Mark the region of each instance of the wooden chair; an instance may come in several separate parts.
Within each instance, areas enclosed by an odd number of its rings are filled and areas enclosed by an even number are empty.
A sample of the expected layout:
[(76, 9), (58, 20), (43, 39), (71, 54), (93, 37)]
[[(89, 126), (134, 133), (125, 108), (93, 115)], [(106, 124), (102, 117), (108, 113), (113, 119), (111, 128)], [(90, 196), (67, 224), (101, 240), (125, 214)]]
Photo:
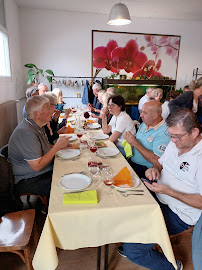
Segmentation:
[[(30, 248), (29, 243), (33, 228), (35, 216), (35, 210), (33, 209), (28, 209), (30, 210), (21, 211), (17, 212), (9, 213), (0, 218), (0, 252), (10, 252), (19, 255), (26, 265), (28, 270), (33, 270), (30, 253)], [(36, 235), (35, 237), (35, 245), (36, 243)]]
[(43, 196), (29, 193), (20, 193), (19, 196), (23, 196), (23, 195), (27, 196), (27, 202), (29, 206), (30, 207), (31, 207), (30, 198), (31, 195), (37, 196), (41, 201), (43, 205), (44, 205), (46, 210), (48, 211), (48, 201), (47, 196)]

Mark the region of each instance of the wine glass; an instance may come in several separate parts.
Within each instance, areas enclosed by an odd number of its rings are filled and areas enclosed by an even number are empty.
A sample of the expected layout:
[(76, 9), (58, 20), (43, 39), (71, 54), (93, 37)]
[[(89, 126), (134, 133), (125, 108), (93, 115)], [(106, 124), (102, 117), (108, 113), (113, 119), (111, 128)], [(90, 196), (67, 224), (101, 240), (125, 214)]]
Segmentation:
[(86, 151), (88, 147), (87, 141), (85, 140), (80, 140), (80, 149), (84, 155), (85, 156)]
[[(78, 138), (80, 139), (83, 135), (83, 130), (79, 128), (77, 130), (76, 128), (76, 133)], [(80, 140), (79, 141), (80, 143)]]
[(92, 175), (92, 179), (94, 180), (95, 183), (98, 179), (98, 176), (97, 178), (99, 171), (99, 167), (97, 162), (93, 161), (89, 161), (88, 164), (88, 168)]
[(94, 152), (94, 156), (98, 148), (95, 142), (96, 141), (90, 140), (89, 140), (88, 144), (89, 143), (90, 150), (93, 154)]
[[(114, 182), (113, 178), (114, 176), (112, 172), (110, 167), (106, 167), (102, 169), (102, 177), (103, 181), (106, 186), (111, 186)], [(105, 192), (108, 194), (112, 194), (111, 190), (109, 190)]]

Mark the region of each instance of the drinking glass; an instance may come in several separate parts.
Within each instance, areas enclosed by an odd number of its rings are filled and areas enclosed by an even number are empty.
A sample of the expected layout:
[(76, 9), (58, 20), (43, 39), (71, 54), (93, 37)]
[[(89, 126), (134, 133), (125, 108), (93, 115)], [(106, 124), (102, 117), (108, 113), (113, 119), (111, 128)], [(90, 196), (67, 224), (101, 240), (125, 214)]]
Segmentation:
[(92, 178), (94, 182), (97, 182), (98, 178), (99, 168), (98, 163), (94, 161), (89, 161), (88, 164), (88, 168), (91, 174), (92, 174)]
[(96, 153), (96, 152), (98, 148), (94, 140), (89, 140), (88, 142), (90, 149), (91, 153), (95, 154), (94, 155), (94, 158)]
[[(110, 187), (114, 182), (113, 178), (114, 176), (112, 172), (110, 167), (105, 167), (107, 168), (103, 168), (101, 173), (102, 175), (103, 182), (105, 185)], [(110, 189), (105, 192), (108, 194), (112, 194), (112, 189), (111, 191)]]
[(80, 149), (84, 155), (85, 157), (86, 155), (85, 154), (88, 147), (87, 141), (85, 140), (80, 140)]

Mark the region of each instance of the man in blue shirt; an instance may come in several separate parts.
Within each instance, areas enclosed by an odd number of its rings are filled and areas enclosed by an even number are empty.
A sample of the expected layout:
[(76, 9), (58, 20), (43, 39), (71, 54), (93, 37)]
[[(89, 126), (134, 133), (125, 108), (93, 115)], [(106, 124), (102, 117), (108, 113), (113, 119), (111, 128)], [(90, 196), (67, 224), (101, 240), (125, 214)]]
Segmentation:
[(140, 116), (144, 122), (140, 126), (136, 136), (134, 136), (129, 132), (125, 132), (124, 138), (133, 148), (133, 155), (131, 158), (131, 165), (138, 175), (140, 177), (144, 177), (146, 169), (158, 165), (158, 161), (159, 157), (163, 154), (170, 140), (170, 139), (165, 133), (167, 127), (165, 121), (161, 115), (162, 112), (161, 105), (158, 101), (154, 100), (150, 100), (152, 101), (147, 102), (143, 105), (142, 110)]
[(88, 106), (89, 110), (97, 116), (99, 115), (102, 107), (102, 104), (99, 102), (98, 97), (98, 93), (102, 88), (100, 84), (99, 83), (95, 83), (92, 87), (93, 93), (95, 97), (94, 98), (93, 104), (90, 104), (89, 102)]

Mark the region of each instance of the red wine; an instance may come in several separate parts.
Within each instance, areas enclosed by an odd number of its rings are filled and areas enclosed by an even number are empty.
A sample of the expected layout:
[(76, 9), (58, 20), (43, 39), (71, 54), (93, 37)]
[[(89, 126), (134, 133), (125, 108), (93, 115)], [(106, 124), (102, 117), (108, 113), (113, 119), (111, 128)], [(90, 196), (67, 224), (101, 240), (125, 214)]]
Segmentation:
[(97, 166), (97, 162), (91, 161), (88, 162), (88, 167), (91, 166)]
[(108, 186), (112, 185), (113, 184), (113, 180), (104, 180), (104, 184)]
[(97, 147), (90, 147), (90, 151), (94, 153), (97, 151)]
[(76, 110), (72, 110), (73, 113), (76, 113)]
[(81, 138), (83, 134), (77, 134), (78, 138)]

